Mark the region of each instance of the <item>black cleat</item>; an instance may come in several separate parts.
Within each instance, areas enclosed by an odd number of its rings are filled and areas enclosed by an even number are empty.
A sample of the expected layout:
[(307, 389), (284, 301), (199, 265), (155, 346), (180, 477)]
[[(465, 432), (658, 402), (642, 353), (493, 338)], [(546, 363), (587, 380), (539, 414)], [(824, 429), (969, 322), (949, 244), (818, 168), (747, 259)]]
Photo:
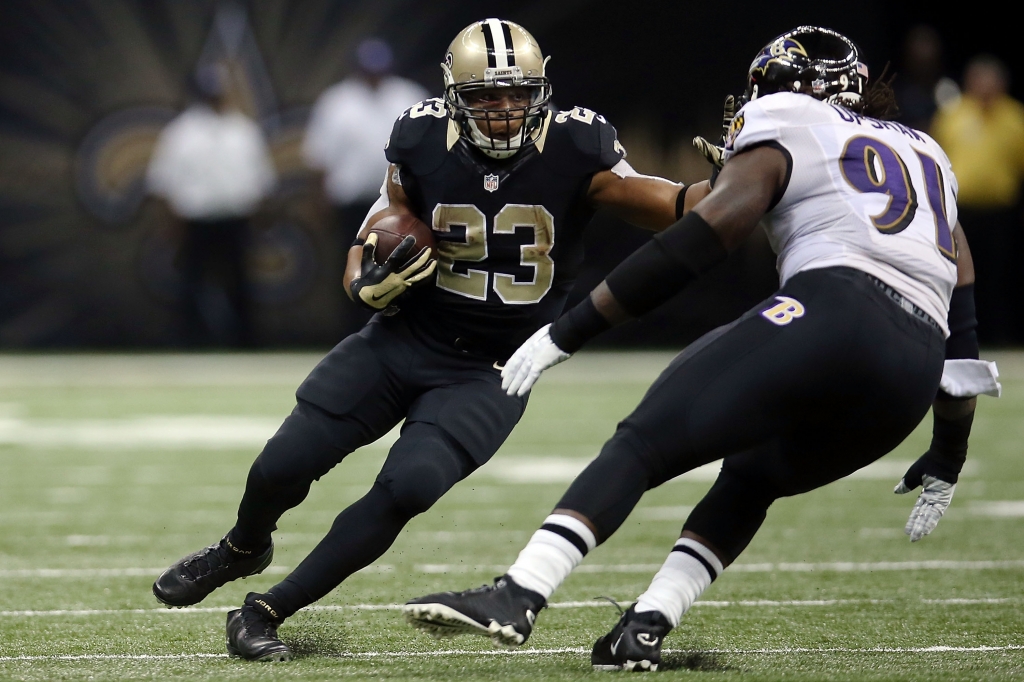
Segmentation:
[(635, 604), (622, 614), (618, 622), (610, 632), (597, 640), (593, 648), (591, 660), (594, 670), (623, 670), (635, 672), (655, 672), (660, 664), (661, 647), (665, 636), (672, 630), (672, 626), (662, 613), (655, 611), (636, 613)]
[(414, 627), (428, 632), (438, 638), (466, 634), (474, 634), (490, 637), (495, 643), (508, 646), (522, 645), (530, 635), (537, 614), (546, 604), (546, 600), (539, 594), (520, 586), (506, 575), (495, 579), (494, 584), (457, 593), (451, 592), (432, 594), (407, 602), (403, 609), (406, 620)]
[(230, 611), (227, 615), (226, 628), (226, 646), (230, 656), (254, 661), (271, 662), (282, 662), (291, 660), (292, 653), (288, 646), (281, 641), (277, 634), (277, 628), (280, 623), (269, 618), (256, 608), (244, 605), (242, 608)]
[(235, 548), (225, 536), (219, 543), (209, 546), (178, 561), (162, 573), (154, 583), (152, 590), (157, 599), (168, 606), (181, 607), (197, 604), (216, 589), (233, 580), (261, 573), (271, 563), (273, 556), (273, 543), (263, 553), (248, 552)]

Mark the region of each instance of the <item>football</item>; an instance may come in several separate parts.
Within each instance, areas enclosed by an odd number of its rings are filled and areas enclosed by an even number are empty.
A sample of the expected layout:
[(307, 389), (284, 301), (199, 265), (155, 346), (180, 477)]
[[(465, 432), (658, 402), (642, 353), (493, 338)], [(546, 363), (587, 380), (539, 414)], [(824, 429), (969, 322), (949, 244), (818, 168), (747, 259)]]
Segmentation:
[(431, 227), (411, 214), (388, 215), (379, 220), (372, 226), (367, 234), (376, 234), (378, 240), (373, 259), (379, 264), (383, 264), (406, 236), (413, 236), (417, 242), (409, 254), (410, 259), (420, 252), (423, 247), (435, 248), (435, 240)]

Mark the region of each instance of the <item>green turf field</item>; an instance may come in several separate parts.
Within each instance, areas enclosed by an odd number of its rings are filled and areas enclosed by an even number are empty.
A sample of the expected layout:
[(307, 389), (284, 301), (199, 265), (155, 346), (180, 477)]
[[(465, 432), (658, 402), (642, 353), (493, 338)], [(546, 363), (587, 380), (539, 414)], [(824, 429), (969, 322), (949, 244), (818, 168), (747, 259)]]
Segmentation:
[[(225, 657), (223, 615), (251, 590), (265, 590), (282, 577), (326, 531), (337, 512), (368, 489), (386, 451), (386, 441), (356, 453), (316, 485), (305, 503), (282, 518), (275, 564), (264, 575), (230, 584), (192, 610), (161, 609), (149, 591), (156, 574), (179, 557), (219, 538), (232, 524), (248, 465), (292, 406), (294, 389), (318, 359), (316, 355), (100, 356), (0, 356), (0, 679), (34, 680), (195, 679), (220, 680), (374, 678), (403, 679), (602, 679), (589, 666), (589, 648), (618, 618), (614, 606), (593, 597), (608, 596), (627, 604), (643, 590), (675, 539), (686, 514), (712, 482), (714, 469), (699, 470), (649, 493), (616, 536), (593, 553), (554, 597), (525, 648), (499, 651), (477, 637), (436, 641), (406, 626), (396, 605), (428, 592), (477, 586), (501, 574), (571, 481), (670, 358), (668, 354), (582, 354), (544, 376), (521, 423), (496, 458), (409, 526), (391, 550), (320, 603), (282, 626), (281, 635), (300, 655), (290, 664), (251, 664)], [(934, 534), (912, 545), (901, 532), (914, 496), (894, 496), (891, 488), (928, 442), (930, 421), (890, 456), (854, 476), (807, 495), (778, 502), (747, 552), (705, 594), (669, 639), (661, 679), (1024, 680), (1024, 355), (998, 354), (1005, 396), (981, 399), (968, 465), (950, 510)]]

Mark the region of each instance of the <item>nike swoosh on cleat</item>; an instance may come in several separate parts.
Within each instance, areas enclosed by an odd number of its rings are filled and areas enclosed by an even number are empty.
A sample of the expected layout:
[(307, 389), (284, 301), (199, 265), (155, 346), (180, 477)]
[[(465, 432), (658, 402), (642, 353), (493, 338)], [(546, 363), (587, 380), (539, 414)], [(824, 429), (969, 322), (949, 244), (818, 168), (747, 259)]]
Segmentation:
[(610, 646), (611, 653), (613, 656), (616, 655), (617, 649), (623, 637), (624, 633), (621, 633), (619, 637), (614, 644)]

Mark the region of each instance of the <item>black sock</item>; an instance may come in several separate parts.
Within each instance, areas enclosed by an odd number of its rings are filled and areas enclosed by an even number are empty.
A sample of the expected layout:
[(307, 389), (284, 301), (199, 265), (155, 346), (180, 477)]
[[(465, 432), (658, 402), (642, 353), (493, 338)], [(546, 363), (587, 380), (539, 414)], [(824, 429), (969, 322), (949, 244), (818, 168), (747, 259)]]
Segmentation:
[(229, 548), (236, 554), (240, 556), (249, 556), (262, 554), (271, 546), (271, 538), (268, 534), (265, 538), (252, 539), (242, 534), (236, 526), (229, 531), (225, 538), (225, 542)]

